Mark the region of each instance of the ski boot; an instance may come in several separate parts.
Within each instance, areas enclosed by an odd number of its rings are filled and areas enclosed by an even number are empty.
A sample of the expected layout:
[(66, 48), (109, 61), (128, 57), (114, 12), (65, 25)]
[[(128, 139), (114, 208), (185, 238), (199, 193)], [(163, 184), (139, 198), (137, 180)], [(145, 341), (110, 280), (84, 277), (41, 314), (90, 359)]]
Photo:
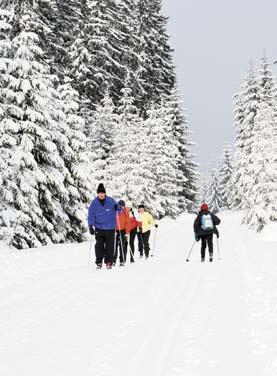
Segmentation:
[(205, 258), (201, 258), (201, 263), (204, 263), (205, 262)]
[(210, 263), (214, 262), (213, 261), (213, 255), (211, 254), (209, 258)]
[(124, 262), (120, 262), (120, 267), (124, 267), (125, 265), (125, 263)]
[(112, 262), (108, 262), (106, 265), (107, 270), (111, 270), (113, 265), (113, 263)]
[(96, 270), (101, 270), (102, 268), (102, 264), (98, 263), (100, 264), (97, 264)]

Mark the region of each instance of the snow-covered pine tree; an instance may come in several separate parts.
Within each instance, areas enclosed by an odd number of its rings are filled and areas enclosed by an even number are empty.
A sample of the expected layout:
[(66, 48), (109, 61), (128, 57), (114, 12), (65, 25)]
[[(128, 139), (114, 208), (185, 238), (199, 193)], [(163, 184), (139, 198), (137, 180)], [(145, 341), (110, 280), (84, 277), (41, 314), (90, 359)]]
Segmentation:
[(261, 102), (265, 102), (269, 105), (273, 107), (277, 106), (276, 105), (276, 86), (272, 71), (271, 72), (270, 65), (271, 65), (264, 52), (264, 56), (263, 56), (258, 78), (259, 80), (259, 84), (261, 88), (261, 91), (260, 96)]
[(127, 77), (125, 87), (122, 91), (122, 97), (119, 102), (117, 127), (114, 131), (114, 142), (111, 151), (111, 155), (108, 160), (107, 175), (107, 184), (117, 199), (123, 198), (137, 205), (144, 196), (144, 185), (147, 183), (141, 179), (141, 169), (142, 143), (145, 138), (142, 134), (143, 127), (141, 123), (142, 121), (138, 114), (138, 110), (134, 104), (135, 100), (129, 87), (129, 79)]
[(250, 172), (252, 145), (254, 132), (254, 123), (257, 113), (261, 96), (261, 90), (256, 73), (252, 65), (251, 64), (249, 72), (242, 85), (242, 91), (236, 98), (236, 102), (239, 106), (235, 110), (236, 115), (235, 122), (236, 140), (235, 147), (234, 170), (232, 178), (232, 188), (231, 201), (233, 209), (243, 209), (248, 207), (248, 199), (246, 193), (247, 187), (251, 182), (252, 178)]
[(222, 206), (221, 192), (220, 192), (218, 176), (218, 172), (216, 168), (211, 168), (210, 173), (209, 185), (208, 190), (208, 196), (207, 203), (211, 212), (215, 214), (219, 212), (221, 210)]
[(208, 177), (204, 173), (199, 176), (199, 188), (197, 196), (197, 204), (198, 206), (194, 209), (198, 210), (198, 208), (199, 204), (203, 203), (207, 203), (208, 199)]
[(96, 108), (94, 119), (91, 130), (89, 140), (90, 138), (90, 148), (93, 148), (94, 159), (93, 162), (94, 179), (96, 182), (99, 181), (107, 182), (107, 171), (108, 163), (112, 155), (112, 151), (116, 151), (116, 147), (114, 139), (119, 126), (118, 121), (118, 116), (115, 111), (115, 107), (113, 101), (110, 96), (109, 92), (107, 91), (104, 98), (101, 102)]
[(179, 205), (180, 211), (188, 211), (192, 210), (195, 203), (196, 195), (197, 191), (196, 186), (197, 176), (198, 176), (196, 171), (197, 165), (193, 160), (193, 156), (191, 153), (192, 142), (190, 140), (191, 133), (188, 128), (188, 122), (181, 104), (178, 90), (175, 86), (172, 90), (170, 95), (164, 99), (167, 112), (167, 118), (169, 122), (169, 126), (172, 127), (172, 135), (175, 140), (175, 144), (178, 148), (178, 159), (176, 167), (177, 169), (179, 198)]
[(140, 35), (142, 39), (141, 46), (144, 50), (139, 54), (143, 57), (141, 71), (141, 77), (144, 82), (144, 88), (146, 93), (143, 97), (142, 105), (142, 109), (148, 109), (150, 101), (161, 101), (163, 96), (170, 95), (176, 81), (176, 76), (172, 57), (173, 51), (169, 43), (169, 37), (166, 30), (167, 24), (167, 18), (162, 15), (162, 0), (139, 0), (138, 3), (140, 22)]
[(252, 160), (250, 172), (253, 178), (247, 190), (249, 209), (243, 221), (256, 231), (260, 231), (271, 221), (277, 221), (277, 145), (276, 123), (275, 110), (266, 100), (260, 106), (255, 120), (254, 129), (254, 138), (252, 146), (251, 160)]
[(0, 11), (0, 90), (1, 94), (0, 99), (0, 226), (11, 227), (15, 220), (15, 215), (14, 211), (9, 210), (13, 200), (12, 193), (15, 188), (13, 183), (16, 172), (13, 165), (12, 158), (15, 152), (15, 148), (17, 144), (17, 137), (18, 127), (11, 121), (7, 121), (9, 109), (6, 105), (3, 91), (13, 78), (8, 71), (8, 64), (11, 51), (11, 37), (10, 37), (14, 15), (12, 11), (6, 5), (5, 9), (1, 4)]
[(144, 90), (144, 83), (142, 79), (142, 66), (144, 51), (143, 39), (140, 33), (140, 22), (138, 4), (133, 0), (121, 0), (118, 5), (118, 16), (117, 21), (119, 19), (118, 28), (121, 32), (122, 37), (121, 48), (122, 51), (120, 61), (124, 68), (125, 69), (120, 71), (125, 75), (120, 79), (123, 83), (127, 74), (130, 78), (130, 86), (135, 100), (135, 104), (137, 107), (141, 106), (141, 99), (144, 94), (146, 94)]
[(146, 156), (148, 153), (151, 163), (148, 168), (152, 173), (155, 183), (155, 198), (156, 215), (162, 216), (167, 215), (172, 217), (176, 217), (180, 213), (178, 183), (178, 167), (179, 151), (174, 138), (173, 129), (173, 123), (171, 118), (164, 103), (160, 105), (152, 105), (151, 109), (147, 111), (147, 116), (146, 125), (149, 130), (148, 140), (150, 144), (145, 152)]
[(223, 210), (227, 210), (231, 208), (230, 198), (231, 186), (231, 179), (233, 171), (232, 158), (232, 153), (230, 145), (226, 145), (224, 149), (223, 156), (220, 166), (219, 171), (219, 187), (222, 204), (222, 208)]
[[(60, 127), (61, 133), (58, 133), (58, 137), (55, 142), (65, 163), (65, 166), (69, 172), (65, 178), (65, 186), (69, 194), (69, 199), (64, 208), (65, 212), (70, 219), (71, 228), (66, 238), (75, 241), (79, 241), (83, 240), (83, 234), (86, 230), (85, 224), (86, 224), (87, 209), (90, 199), (93, 181), (93, 170), (91, 165), (92, 157), (92, 153), (88, 151), (88, 147), (86, 138), (84, 134), (85, 122), (78, 114), (79, 107), (78, 100), (78, 93), (72, 89), (71, 83), (68, 77), (64, 78), (65, 83), (58, 88), (59, 94), (59, 101), (55, 101), (56, 105), (59, 102), (61, 107)], [(65, 119), (62, 121), (63, 113)]]
[(55, 8), (56, 11), (52, 17), (52, 33), (53, 37), (52, 40), (53, 50), (50, 57), (53, 62), (52, 66), (54, 71), (58, 76), (60, 82), (63, 82), (69, 63), (69, 58), (68, 54), (70, 46), (72, 45), (80, 30), (81, 25), (84, 20), (84, 16), (83, 12), (87, 7), (87, 0), (66, 0), (68, 1), (60, 0), (53, 0), (56, 4)]
[[(5, 203), (8, 213), (15, 213), (16, 221), (11, 220), (9, 224), (15, 226), (13, 244), (18, 248), (34, 247), (49, 242), (63, 242), (68, 239), (73, 240), (72, 233), (72, 224), (75, 219), (71, 218), (66, 211), (70, 204), (72, 188), (68, 183), (72, 177), (69, 170), (65, 166), (68, 154), (73, 154), (64, 130), (65, 116), (61, 108), (59, 95), (55, 88), (57, 82), (55, 77), (51, 76), (49, 67), (44, 60), (44, 53), (41, 47), (42, 41), (36, 30), (42, 33), (44, 28), (37, 8), (28, 2), (23, 2), (16, 10), (16, 15), (12, 30), (11, 53), (6, 65), (9, 78), (1, 92), (6, 111), (4, 121), (11, 129), (16, 142), (12, 163), (13, 168), (16, 172), (16, 176), (9, 176), (10, 180), (4, 183), (11, 186), (9, 199)], [(80, 224), (79, 233), (74, 235), (74, 240), (80, 240), (79, 235), (85, 230)]]
[(88, 3), (88, 7), (87, 14), (80, 29), (79, 34), (70, 49), (70, 68), (71, 76), (75, 81), (75, 86), (84, 101), (88, 101), (88, 105), (92, 107), (99, 103), (103, 98), (108, 87), (113, 100), (118, 99), (120, 93), (120, 89), (125, 85), (121, 78), (126, 76), (126, 72), (125, 68), (121, 63), (122, 48), (121, 44), (124, 36), (118, 26), (119, 22), (118, 16), (119, 12), (118, 6), (118, 2), (114, 0), (95, 0)]

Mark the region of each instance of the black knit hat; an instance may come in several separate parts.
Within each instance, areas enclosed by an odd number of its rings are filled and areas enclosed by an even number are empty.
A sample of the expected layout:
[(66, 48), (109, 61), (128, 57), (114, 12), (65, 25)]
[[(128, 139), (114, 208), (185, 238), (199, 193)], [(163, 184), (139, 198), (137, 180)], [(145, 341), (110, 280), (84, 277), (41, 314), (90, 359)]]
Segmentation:
[(100, 183), (97, 189), (97, 194), (101, 193), (105, 193), (106, 195), (106, 190), (103, 183)]
[(142, 204), (138, 206), (138, 209), (142, 209), (141, 208), (145, 209), (145, 205)]

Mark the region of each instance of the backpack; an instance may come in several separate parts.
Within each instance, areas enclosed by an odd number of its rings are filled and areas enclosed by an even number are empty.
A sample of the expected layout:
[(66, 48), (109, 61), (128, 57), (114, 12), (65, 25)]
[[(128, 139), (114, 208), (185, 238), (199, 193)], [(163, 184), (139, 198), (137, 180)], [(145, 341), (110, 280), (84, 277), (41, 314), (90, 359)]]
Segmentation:
[(213, 230), (214, 228), (214, 226), (211, 214), (204, 214), (203, 216), (202, 214), (201, 221), (201, 229), (205, 231), (208, 230)]

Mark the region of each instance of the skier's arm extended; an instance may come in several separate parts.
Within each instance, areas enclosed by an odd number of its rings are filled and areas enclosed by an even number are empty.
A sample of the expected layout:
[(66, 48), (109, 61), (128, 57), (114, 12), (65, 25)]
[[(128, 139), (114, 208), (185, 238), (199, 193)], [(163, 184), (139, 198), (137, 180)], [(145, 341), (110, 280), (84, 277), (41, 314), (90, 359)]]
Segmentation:
[(194, 222), (194, 232), (197, 236), (199, 234), (200, 226), (200, 216), (198, 215)]
[(96, 216), (95, 212), (94, 203), (92, 203), (89, 208), (88, 222), (89, 226), (90, 227), (94, 227), (95, 225), (95, 216)]
[(221, 221), (216, 215), (212, 214), (212, 219), (215, 226), (219, 225), (221, 222)]
[(151, 225), (155, 225), (153, 226), (158, 227), (158, 224), (157, 226), (156, 222), (153, 217), (150, 213), (148, 213), (149, 215), (149, 224)]

